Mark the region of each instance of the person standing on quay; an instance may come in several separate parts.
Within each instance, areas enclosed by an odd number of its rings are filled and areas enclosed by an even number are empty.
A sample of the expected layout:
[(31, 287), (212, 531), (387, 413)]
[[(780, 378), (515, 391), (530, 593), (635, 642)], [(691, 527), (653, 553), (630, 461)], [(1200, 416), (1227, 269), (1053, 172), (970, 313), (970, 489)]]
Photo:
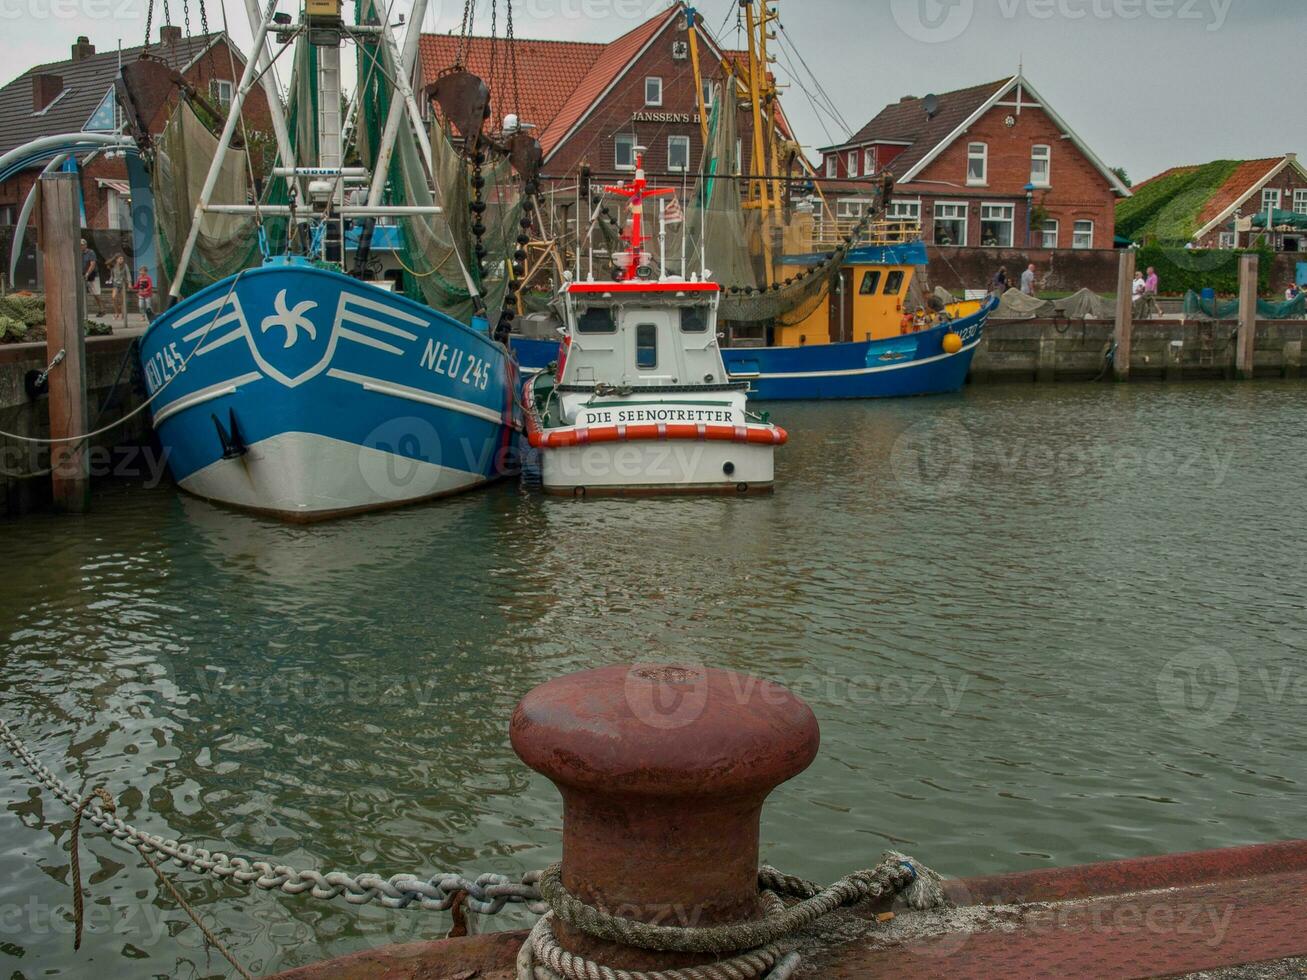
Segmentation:
[(83, 275), (86, 288), (95, 301), (97, 315), (103, 316), (103, 306), (100, 271), (95, 253), (90, 249), (86, 240), (81, 239)]
[(1028, 296), (1035, 297), (1036, 266), (1032, 262), (1022, 274), (1021, 279), (1021, 292)]
[(110, 267), (110, 279), (112, 290), (113, 315), (125, 319), (127, 312), (127, 295), (130, 272), (125, 256), (121, 252), (112, 259)]
[(1148, 267), (1146, 281), (1146, 294), (1151, 297), (1156, 298), (1159, 292), (1160, 282), (1159, 277), (1154, 267)]

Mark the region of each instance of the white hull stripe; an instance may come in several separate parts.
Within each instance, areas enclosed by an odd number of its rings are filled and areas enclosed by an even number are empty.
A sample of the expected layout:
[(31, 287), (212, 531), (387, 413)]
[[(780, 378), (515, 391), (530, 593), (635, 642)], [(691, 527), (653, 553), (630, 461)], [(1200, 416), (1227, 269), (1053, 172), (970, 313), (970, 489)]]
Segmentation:
[(476, 404), (418, 389), (335, 369), (328, 369), (327, 376), (358, 384), (366, 391), (383, 394), (454, 411), (501, 425), (504, 421), (503, 413)]
[(977, 347), (980, 342), (979, 338), (975, 342), (962, 348), (955, 354), (944, 353), (920, 360), (854, 369), (803, 372), (730, 374), (731, 379), (749, 380), (754, 379), (778, 379), (852, 376), (899, 370), (922, 366), (961, 355)]
[(154, 425), (158, 425), (175, 414), (208, 402), (223, 396), (235, 393), (241, 385), (248, 384), (261, 379), (262, 375), (256, 372), (247, 374), (204, 388), (170, 403), (154, 416)]

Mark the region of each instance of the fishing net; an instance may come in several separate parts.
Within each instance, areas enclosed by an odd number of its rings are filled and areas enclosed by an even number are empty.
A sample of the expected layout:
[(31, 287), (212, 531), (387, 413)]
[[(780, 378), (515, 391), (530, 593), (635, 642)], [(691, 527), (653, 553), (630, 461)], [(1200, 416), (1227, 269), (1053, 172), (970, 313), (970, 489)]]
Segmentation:
[[(1237, 319), (1239, 315), (1239, 299), (1225, 301), (1207, 299), (1191, 289), (1186, 295), (1184, 302), (1184, 314), (1187, 319), (1207, 320), (1212, 319), (1224, 320)], [(1307, 317), (1307, 294), (1303, 294), (1291, 301), (1275, 302), (1259, 299), (1257, 303), (1257, 317), (1264, 319), (1299, 319)]]
[(1086, 287), (1069, 296), (1054, 302), (1054, 310), (1056, 314), (1070, 319), (1114, 319), (1115, 313), (1113, 306)]
[[(163, 290), (168, 290), (192, 224), (194, 212), (219, 143), (185, 100), (181, 101), (157, 143), (152, 176)], [(260, 254), (254, 217), (206, 213), (200, 220), (200, 231), (181, 291), (186, 295), (259, 262)], [(223, 162), (212, 199), (214, 203), (248, 204), (249, 196), (245, 151), (232, 149)]]
[(1029, 296), (1014, 288), (1006, 291), (1000, 299), (1000, 303), (993, 313), (993, 319), (1014, 320), (1050, 317), (1054, 314), (1054, 306), (1052, 302)]

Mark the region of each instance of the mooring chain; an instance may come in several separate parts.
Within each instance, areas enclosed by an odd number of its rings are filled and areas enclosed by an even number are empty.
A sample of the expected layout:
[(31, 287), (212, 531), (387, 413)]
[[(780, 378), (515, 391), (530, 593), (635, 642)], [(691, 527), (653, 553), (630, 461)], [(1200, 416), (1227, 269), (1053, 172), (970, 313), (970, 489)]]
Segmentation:
[[(466, 907), (481, 914), (498, 914), (509, 904), (523, 904), (535, 915), (546, 911), (536, 884), (541, 872), (529, 872), (516, 879), (488, 872), (471, 879), (459, 874), (443, 872), (423, 878), (408, 873), (384, 878), (371, 872), (354, 875), (339, 871), (323, 873), (265, 861), (255, 861), (144, 833), (106, 809), (98, 796), (80, 809), (81, 818), (108, 832), (115, 839), (143, 852), (157, 853), (192, 871), (260, 889), (327, 900), (342, 898), (351, 905), (378, 904), (386, 908), (449, 911), (458, 901), (465, 901)], [(43, 786), (76, 812), (81, 803), (64, 782), (29, 751), (4, 719), (0, 719), (0, 740)]]
[[(826, 887), (764, 866), (758, 873), (764, 916), (756, 921), (708, 927), (685, 928), (656, 925), (616, 916), (571, 896), (562, 883), (559, 864), (543, 871), (538, 884), (551, 910), (536, 923), (517, 960), (518, 980), (750, 980), (760, 977), (775, 980), (791, 977), (801, 960), (788, 942), (795, 934), (839, 908), (900, 893), (912, 908), (927, 909), (946, 903), (940, 876), (904, 855), (887, 850), (880, 866), (852, 873)], [(653, 971), (619, 970), (571, 953), (560, 947), (552, 928), (557, 920), (594, 938), (646, 950), (720, 955), (734, 953), (731, 957), (699, 966)], [(798, 900), (786, 907), (782, 896)]]

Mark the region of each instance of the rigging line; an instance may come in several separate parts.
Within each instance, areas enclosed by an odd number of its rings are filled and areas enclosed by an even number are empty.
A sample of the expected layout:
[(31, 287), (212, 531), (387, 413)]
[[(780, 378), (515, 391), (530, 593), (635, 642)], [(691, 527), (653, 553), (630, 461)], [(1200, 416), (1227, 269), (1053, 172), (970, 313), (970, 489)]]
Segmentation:
[(778, 33), (785, 46), (789, 47), (797, 59), (807, 72), (811, 80), (845, 130), (851, 136), (854, 130), (838, 110), (829, 94), (806, 61), (801, 52), (791, 39), (783, 24), (778, 22), (779, 29)]
[(798, 75), (787, 51), (782, 46), (781, 53), (785, 60), (786, 65), (790, 70), (794, 82), (808, 99), (818, 123), (821, 127), (829, 143), (833, 144), (837, 142), (833, 136), (823, 117), (823, 113), (829, 116), (829, 111), (821, 104), (817, 100)]
[[(238, 115), (244, 146), (244, 155), (250, 180), (250, 191), (255, 209), (254, 218), (256, 225), (262, 225), (262, 216), (259, 210), (259, 195), (256, 191), (257, 185), (250, 148), (250, 142), (242, 105), (242, 110)], [(227, 42), (227, 48), (231, 75), (235, 79), (236, 71), (231, 44)], [(225, 5), (221, 5), (224, 35), (230, 37)]]

